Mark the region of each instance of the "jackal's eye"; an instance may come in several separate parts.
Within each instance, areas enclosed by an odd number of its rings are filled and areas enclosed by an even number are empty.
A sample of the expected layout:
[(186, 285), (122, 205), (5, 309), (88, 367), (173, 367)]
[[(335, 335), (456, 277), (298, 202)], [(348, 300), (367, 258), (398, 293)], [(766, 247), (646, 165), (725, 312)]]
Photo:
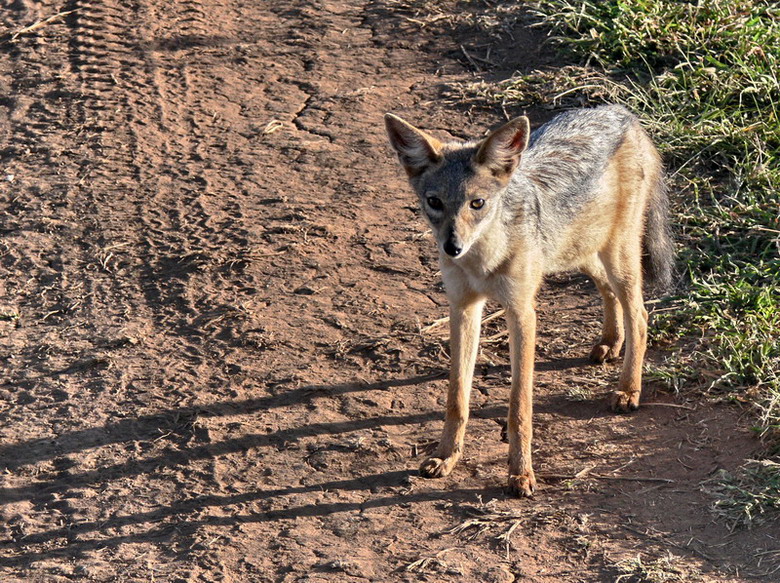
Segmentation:
[(470, 203), (470, 207), (473, 209), (477, 210), (482, 208), (485, 204), (485, 200), (480, 198), (476, 198), (478, 199), (473, 199)]
[(443, 210), (443, 203), (441, 199), (437, 197), (428, 197), (426, 201), (429, 207), (434, 210)]

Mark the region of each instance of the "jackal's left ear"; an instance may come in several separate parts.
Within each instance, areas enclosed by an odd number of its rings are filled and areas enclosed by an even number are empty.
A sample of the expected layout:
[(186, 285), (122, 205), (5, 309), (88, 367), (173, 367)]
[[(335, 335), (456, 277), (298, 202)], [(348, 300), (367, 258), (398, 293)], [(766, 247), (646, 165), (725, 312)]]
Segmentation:
[(441, 153), (442, 143), (398, 117), (389, 113), (384, 117), (387, 132), (391, 145), (397, 153), (400, 161), (409, 176), (413, 177), (422, 174), (427, 168), (441, 160)]
[(530, 125), (527, 117), (521, 116), (510, 121), (490, 134), (483, 141), (476, 154), (476, 164), (487, 167), (496, 177), (508, 179), (514, 171), (519, 163), (522, 152), (527, 148), (530, 135)]

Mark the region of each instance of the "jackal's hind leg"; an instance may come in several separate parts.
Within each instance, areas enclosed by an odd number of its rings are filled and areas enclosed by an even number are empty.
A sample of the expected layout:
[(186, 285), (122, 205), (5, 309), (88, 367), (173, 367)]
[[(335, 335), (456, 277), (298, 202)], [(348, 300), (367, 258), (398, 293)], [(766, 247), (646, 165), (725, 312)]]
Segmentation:
[(638, 409), (640, 399), (643, 362), (646, 349), (648, 315), (643, 303), (640, 255), (638, 248), (632, 252), (630, 248), (604, 260), (611, 285), (622, 307), (626, 338), (626, 350), (617, 390), (610, 396), (610, 407), (617, 412), (625, 412)]
[(601, 337), (591, 350), (589, 358), (594, 363), (600, 363), (613, 360), (618, 358), (624, 342), (623, 311), (620, 302), (614, 292), (610, 283), (604, 266), (601, 260), (596, 255), (584, 269), (597, 286), (603, 300), (604, 318)]

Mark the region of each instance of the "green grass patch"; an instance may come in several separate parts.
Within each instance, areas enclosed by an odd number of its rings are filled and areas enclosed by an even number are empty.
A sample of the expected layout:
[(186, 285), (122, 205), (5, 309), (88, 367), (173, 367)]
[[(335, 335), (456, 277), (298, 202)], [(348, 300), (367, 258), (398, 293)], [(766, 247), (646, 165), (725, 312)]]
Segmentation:
[(14, 312), (8, 312), (0, 311), (0, 322), (4, 321), (13, 323), (18, 324), (20, 317), (18, 313)]

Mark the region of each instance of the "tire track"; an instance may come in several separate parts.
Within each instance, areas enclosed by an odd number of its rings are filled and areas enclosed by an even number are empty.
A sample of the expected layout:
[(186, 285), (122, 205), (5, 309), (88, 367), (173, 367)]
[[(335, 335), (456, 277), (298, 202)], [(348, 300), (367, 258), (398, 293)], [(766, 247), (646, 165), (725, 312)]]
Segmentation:
[[(86, 243), (97, 235), (95, 205), (81, 181), (96, 154), (103, 154), (103, 146), (88, 106), (92, 103), (92, 86), (99, 87), (96, 78), (86, 80), (87, 71), (75, 71), (69, 22), (57, 22), (38, 34), (24, 36), (6, 46), (12, 81), (4, 103), (8, 108), (8, 131), (2, 151), (2, 245), (7, 251), (2, 260), (4, 290), (19, 314), (18, 327), (3, 341), (2, 400), (11, 405), (2, 426), (20, 423), (53, 440), (75, 427), (101, 423), (111, 409), (105, 396), (114, 381), (97, 359), (89, 360), (89, 366), (70, 367), (96, 344), (96, 332), (89, 324), (81, 326), (73, 324), (86, 316), (89, 323), (104, 307), (97, 308), (93, 298), (104, 287), (90, 275), (94, 247)], [(24, 484), (29, 494), (29, 519), (23, 528), (44, 530), (55, 525), (73, 522), (79, 506), (70, 493), (59, 500), (46, 491), (43, 475), (66, 476), (77, 463), (71, 456), (55, 454), (42, 462), (25, 467), (8, 478)], [(13, 29), (26, 25), (52, 10), (46, 3), (23, 2), (30, 9), (19, 12)]]
[[(229, 267), (249, 246), (248, 231), (243, 224), (244, 217), (234, 193), (241, 189), (221, 152), (214, 156), (214, 128), (218, 114), (206, 112), (204, 91), (193, 83), (193, 66), (176, 51), (150, 50), (149, 57), (153, 62), (153, 77), (160, 99), (167, 106), (162, 123), (168, 146), (166, 158), (157, 165), (157, 172), (165, 181), (159, 193), (166, 216), (155, 216), (145, 208), (140, 217), (166, 236), (161, 239), (150, 230), (150, 244), (162, 250), (172, 247), (183, 260), (167, 265), (167, 273), (181, 272), (170, 284), (176, 288), (168, 297), (174, 309), (169, 315), (174, 318), (179, 332), (200, 344), (215, 334), (202, 331), (203, 315), (213, 311), (238, 314), (230, 305), (212, 306), (203, 291), (216, 287), (214, 295), (230, 294), (230, 288), (238, 285)], [(181, 41), (197, 47), (207, 42), (208, 17), (195, 2), (184, 2), (155, 7), (149, 18), (150, 23), (166, 22), (166, 28), (151, 27), (147, 44), (152, 47), (180, 46)], [(197, 364), (209, 356), (205, 348), (189, 346), (193, 360)], [(167, 303), (162, 294), (153, 293), (146, 298), (150, 304)], [(168, 235), (173, 232), (180, 236), (173, 242)], [(229, 344), (220, 348), (223, 353), (231, 350)]]
[[(95, 267), (86, 282), (87, 310), (104, 321), (109, 313), (119, 333), (126, 329), (141, 338), (140, 346), (111, 368), (110, 383), (121, 388), (104, 407), (108, 411), (129, 406), (154, 411), (190, 402), (199, 395), (189, 390), (193, 385), (220, 386), (227, 382), (222, 369), (211, 362), (223, 352), (207, 342), (198, 325), (203, 311), (194, 292), (202, 283), (202, 274), (210, 259), (195, 243), (213, 236), (204, 211), (182, 185), (198, 179), (191, 173), (179, 177), (176, 168), (189, 154), (191, 137), (179, 126), (180, 112), (171, 92), (166, 73), (149, 48), (153, 6), (144, 2), (73, 0), (70, 4), (70, 66), (83, 94), (78, 113), (86, 145), (83, 157), (86, 167), (82, 191), (90, 227), (83, 261)], [(198, 480), (184, 464), (167, 471), (146, 471), (132, 479), (132, 492), (142, 496), (146, 493), (158, 503), (180, 499)], [(194, 420), (174, 422), (182, 428), (175, 433), (163, 435), (138, 452), (131, 437), (117, 447), (140, 464), (149, 455), (175, 455), (185, 461), (188, 442), (195, 438)], [(104, 512), (119, 512), (128, 479), (108, 475), (102, 480)], [(196, 544), (193, 532), (184, 532), (183, 545)], [(154, 485), (161, 477), (167, 485), (161, 492)], [(130, 561), (137, 551), (127, 551), (121, 557)], [(155, 545), (140, 545), (155, 554)], [(94, 511), (82, 510), (82, 516), (91, 517)]]
[[(105, 321), (108, 314), (112, 328), (101, 332), (116, 337), (153, 332), (154, 328), (139, 289), (138, 270), (145, 264), (143, 236), (127, 218), (127, 206), (154, 202), (155, 184), (148, 182), (141, 153), (147, 147), (165, 155), (165, 143), (150, 144), (140, 139), (139, 128), (158, 124), (163, 114), (160, 100), (155, 98), (149, 62), (144, 55), (140, 25), (144, 19), (140, 3), (115, 0), (70, 0), (66, 6), (70, 13), (67, 18), (69, 73), (75, 80), (80, 98), (76, 101), (71, 119), (78, 132), (77, 149), (81, 175), (75, 187), (80, 199), (80, 213), (85, 226), (82, 263), (89, 276), (84, 279), (85, 290), (83, 308), (89, 321)], [(138, 360), (129, 368), (111, 368), (112, 377), (106, 382), (123, 385), (155, 361), (155, 357), (138, 349)]]
[[(158, 25), (161, 21), (189, 39), (200, 27), (197, 12), (185, 6), (182, 19), (166, 12), (181, 10), (177, 4), (100, 2), (74, 2), (79, 17), (72, 21), (71, 61), (85, 93), (83, 120), (95, 137), (93, 155), (101, 161), (91, 170), (88, 192), (94, 214), (101, 219), (95, 233), (96, 246), (112, 248), (111, 268), (92, 280), (93, 311), (113, 310), (122, 321), (131, 316), (146, 338), (133, 361), (123, 365), (123, 373), (134, 389), (122, 397), (129, 403), (144, 398), (144, 405), (167, 408), (203, 399), (196, 387), (217, 396), (233, 390), (230, 375), (241, 369), (230, 361), (233, 351), (247, 344), (241, 331), (252, 324), (250, 315), (243, 305), (254, 288), (235, 263), (249, 246), (241, 199), (240, 174), (230, 168), (231, 159), (217, 141), (224, 138), (205, 103), (210, 87), (200, 89), (193, 81), (193, 66), (173, 53), (158, 51), (168, 38)], [(171, 477), (180, 489), (196, 479), (185, 469)], [(146, 394), (155, 395), (149, 403)]]
[[(79, 309), (81, 289), (79, 282), (69, 282), (66, 272), (74, 267), (72, 256), (82, 232), (82, 226), (70, 220), (79, 204), (71, 192), (72, 179), (79, 167), (59, 137), (74, 135), (69, 122), (72, 114), (71, 100), (78, 95), (68, 75), (54, 75), (41, 55), (49, 55), (68, 61), (63, 47), (51, 45), (36, 34), (3, 43), (2, 62), (10, 73), (2, 82), (3, 94), (0, 104), (4, 132), (0, 154), (0, 264), (3, 268), (1, 311), (18, 315), (15, 331), (2, 341), (4, 357), (18, 359), (1, 372), (11, 386), (11, 400), (34, 401), (55, 391), (51, 384), (34, 381), (47, 361), (57, 362), (67, 357), (67, 350), (62, 349), (61, 330), (52, 330), (52, 326)], [(22, 28), (38, 17), (41, 9), (38, 3), (24, 2), (3, 13), (5, 27), (11, 30)], [(27, 411), (28, 418), (33, 419), (37, 403)]]
[[(136, 309), (145, 313), (159, 333), (174, 326), (174, 344), (187, 337), (182, 353), (196, 366), (203, 363), (204, 356), (198, 347), (192, 345), (199, 335), (192, 323), (197, 320), (200, 311), (191, 293), (191, 283), (212, 261), (215, 250), (225, 248), (230, 238), (220, 234), (210, 223), (210, 216), (201, 201), (202, 193), (210, 188), (209, 180), (197, 167), (181, 163), (195, 158), (196, 143), (190, 130), (195, 124), (188, 117), (186, 70), (183, 78), (175, 79), (181, 70), (165, 70), (149, 49), (150, 18), (154, 18), (153, 6), (141, 3), (99, 2), (92, 0), (73, 0), (68, 7), (73, 12), (68, 21), (72, 31), (71, 63), (83, 87), (83, 121), (92, 141), (92, 154), (98, 162), (90, 168), (91, 195), (95, 213), (101, 216), (103, 225), (97, 241), (107, 247), (121, 246), (113, 254), (114, 264), (127, 267), (143, 292), (140, 297), (130, 298)], [(128, 201), (135, 206), (141, 228), (127, 228), (124, 207)], [(187, 22), (194, 23), (200, 13), (192, 6), (182, 5)], [(239, 233), (234, 236), (240, 245), (246, 245), (246, 236)]]

